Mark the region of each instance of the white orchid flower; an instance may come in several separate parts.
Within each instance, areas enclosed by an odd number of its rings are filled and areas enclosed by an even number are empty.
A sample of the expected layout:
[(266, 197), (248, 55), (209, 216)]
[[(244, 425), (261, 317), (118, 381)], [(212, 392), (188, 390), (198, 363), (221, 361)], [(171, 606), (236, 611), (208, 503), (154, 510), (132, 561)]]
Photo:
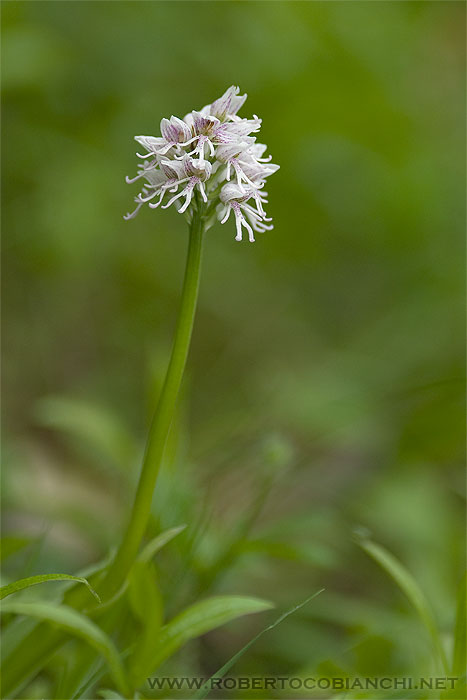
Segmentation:
[[(254, 232), (264, 232), (273, 228), (263, 206), (267, 201), (263, 188), (267, 178), (278, 170), (280, 166), (270, 163), (271, 157), (264, 157), (267, 146), (256, 142), (255, 134), (261, 128), (261, 120), (256, 115), (251, 119), (239, 117), (237, 113), (244, 103), (247, 95), (239, 95), (239, 87), (231, 86), (220, 98), (198, 111), (194, 110), (186, 115), (183, 120), (175, 116), (160, 121), (161, 136), (136, 136), (136, 141), (145, 149), (146, 153), (136, 155), (144, 160), (135, 177), (126, 179), (129, 184), (143, 178), (145, 183), (135, 199), (137, 209), (123, 218), (128, 219), (134, 218), (144, 203), (148, 203), (150, 208), (167, 208), (174, 204), (180, 213), (190, 214), (192, 207), (204, 205), (209, 213), (215, 209), (221, 223), (225, 223), (233, 210), (236, 222), (236, 240), (242, 240), (242, 229), (247, 230), (250, 241), (254, 241)], [(162, 205), (167, 192), (173, 195)]]

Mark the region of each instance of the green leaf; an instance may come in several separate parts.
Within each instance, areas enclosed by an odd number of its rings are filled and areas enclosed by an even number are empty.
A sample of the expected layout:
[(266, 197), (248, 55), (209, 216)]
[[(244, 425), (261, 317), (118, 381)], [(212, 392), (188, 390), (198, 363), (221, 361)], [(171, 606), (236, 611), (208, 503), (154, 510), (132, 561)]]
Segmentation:
[[(325, 590), (321, 589), (301, 603), (291, 608), (281, 615), (276, 620), (261, 631), (224, 664), (209, 680), (210, 681), (222, 678), (243, 655), (267, 632), (273, 629), (288, 617), (309, 603), (313, 599)], [(194, 697), (197, 700), (201, 700), (207, 696), (211, 689), (209, 682), (198, 691)]]
[(271, 603), (260, 599), (238, 596), (217, 596), (197, 603), (189, 607), (162, 627), (158, 648), (154, 657), (152, 668), (155, 669), (188, 641), (198, 637), (226, 623), (244, 615), (263, 611), (274, 607)]
[(60, 430), (71, 435), (108, 458), (126, 473), (135, 456), (135, 443), (120, 420), (107, 409), (97, 406), (90, 402), (79, 399), (62, 396), (51, 396), (42, 399), (37, 402), (35, 409), (36, 418), (39, 424), (46, 427)]
[(363, 538), (357, 537), (357, 544), (368, 554), (389, 574), (399, 587), (405, 594), (414, 607), (428, 632), (432, 642), (436, 658), (440, 662), (446, 674), (448, 672), (448, 667), (447, 660), (437, 625), (429, 603), (424, 594), (410, 572), (388, 551), (381, 546), (367, 539)]
[(105, 700), (125, 700), (123, 696), (113, 690), (109, 689), (102, 689), (98, 691), (98, 696), (99, 698), (103, 698)]
[(452, 672), (454, 676), (461, 676), (465, 674), (466, 670), (466, 663), (467, 653), (466, 646), (467, 630), (466, 617), (467, 597), (466, 593), (467, 583), (467, 575), (464, 573), (459, 589), (457, 601), (457, 609), (454, 636), (454, 644), (452, 668)]
[(241, 547), (245, 551), (260, 552), (272, 557), (293, 561), (301, 562), (324, 568), (331, 568), (336, 565), (336, 555), (331, 549), (318, 543), (306, 544), (294, 544), (277, 540), (263, 539), (247, 540)]
[(17, 552), (26, 546), (31, 542), (31, 537), (25, 537), (18, 536), (8, 535), (1, 538), (0, 543), (0, 560), (3, 561)]
[[(89, 697), (89, 692), (104, 676), (106, 672), (106, 668), (101, 664), (99, 668), (87, 678), (72, 696), (72, 700)], [(127, 649), (120, 652), (120, 656), (121, 660), (125, 660), (129, 656), (131, 649), (129, 646)], [(136, 693), (135, 696), (136, 699)]]
[(111, 674), (118, 688), (125, 696), (129, 695), (129, 689), (124, 670), (121, 662), (119, 653), (110, 638), (98, 627), (86, 617), (70, 607), (53, 603), (32, 603), (6, 602), (1, 605), (1, 612), (29, 616), (55, 624), (71, 634), (85, 640), (89, 644), (95, 648), (107, 661)]
[(78, 577), (65, 574), (45, 574), (24, 578), (1, 587), (0, 588), (0, 600), (16, 592), (47, 581), (58, 581), (69, 580), (82, 583), (86, 585), (91, 594), (100, 602), (100, 598), (96, 592), (85, 578)]
[(153, 667), (154, 660), (159, 644), (159, 634), (161, 629), (163, 609), (161, 596), (157, 584), (156, 568), (152, 562), (136, 561), (128, 577), (128, 594), (131, 608), (139, 623), (140, 628), (135, 646), (132, 652), (129, 662), (130, 675), (134, 686), (139, 686), (144, 680)]
[(165, 531), (160, 534), (149, 542), (143, 549), (139, 555), (138, 559), (141, 561), (148, 561), (154, 557), (156, 553), (176, 536), (186, 528), (186, 525), (182, 525)]

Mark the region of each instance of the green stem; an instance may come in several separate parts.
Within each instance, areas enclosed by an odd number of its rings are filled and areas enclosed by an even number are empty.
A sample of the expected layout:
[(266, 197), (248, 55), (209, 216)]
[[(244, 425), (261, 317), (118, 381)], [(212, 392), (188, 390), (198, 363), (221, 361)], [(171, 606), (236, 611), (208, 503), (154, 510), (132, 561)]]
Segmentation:
[[(198, 201), (190, 227), (190, 236), (181, 304), (172, 353), (165, 381), (150, 431), (140, 477), (129, 523), (117, 554), (103, 582), (95, 584), (102, 596), (108, 599), (121, 587), (136, 556), (148, 522), (154, 488), (162, 459), (167, 438), (173, 418), (189, 349), (198, 294), (200, 270), (206, 211)], [(11, 656), (5, 659), (2, 681), (2, 694), (5, 698), (19, 688), (43, 666), (61, 643), (68, 637), (61, 631), (42, 623), (22, 639)], [(75, 586), (64, 595), (64, 603), (79, 610), (88, 605), (88, 592), (82, 587)]]
[(150, 430), (139, 481), (128, 526), (120, 546), (103, 583), (103, 593), (108, 596), (116, 592), (122, 584), (137, 554), (148, 523), (156, 480), (159, 472), (168, 435), (176, 407), (189, 350), (198, 296), (204, 228), (203, 216), (199, 209), (195, 209), (190, 227), (190, 236), (181, 303), (172, 352), (165, 380)]

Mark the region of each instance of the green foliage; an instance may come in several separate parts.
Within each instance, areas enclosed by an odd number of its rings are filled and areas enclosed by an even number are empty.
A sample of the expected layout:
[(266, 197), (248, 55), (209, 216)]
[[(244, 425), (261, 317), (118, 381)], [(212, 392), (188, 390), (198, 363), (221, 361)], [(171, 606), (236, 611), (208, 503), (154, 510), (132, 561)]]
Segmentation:
[[(464, 243), (465, 225), (465, 7), (462, 3), (268, 2), (11, 2), (2, 6), (2, 178), (4, 393), (2, 584), (68, 571), (88, 580), (104, 601), (99, 606), (82, 583), (71, 581), (19, 590), (5, 602), (2, 629), (4, 677), (7, 698), (45, 698), (158, 695), (147, 687), (143, 674), (206, 677), (226, 667), (241, 676), (431, 676), (445, 648), (451, 674), (465, 671), (465, 602), (454, 599), (465, 564)], [(234, 243), (232, 228), (215, 226), (207, 233), (198, 312), (182, 395), (173, 421), (138, 563), (114, 596), (101, 595), (100, 584), (120, 542), (137, 480), (149, 424), (164, 380), (178, 305), (186, 245), (185, 221), (174, 211), (142, 211), (135, 222), (122, 221), (135, 192), (123, 180), (135, 170), (133, 134), (157, 134), (160, 118), (206, 105), (232, 83), (249, 94), (245, 116), (263, 117), (262, 136), (280, 169), (267, 188), (275, 227), (251, 245)], [(210, 599), (263, 597), (286, 611), (321, 587), (325, 592), (283, 621), (277, 633), (255, 635), (263, 626), (254, 616), (216, 630)], [(101, 647), (58, 624), (12, 611), (27, 605), (47, 606), (62, 618), (71, 609), (114, 646), (131, 692), (124, 692)], [(365, 553), (349, 537), (356, 524), (368, 529)], [(375, 695), (361, 691), (347, 693), (349, 699)]]
[(465, 574), (459, 586), (459, 590), (458, 595), (454, 639), (452, 670), (453, 675), (460, 676), (466, 675), (467, 653), (466, 645), (467, 643), (467, 625), (466, 621), (467, 613), (467, 598), (466, 594), (467, 582), (467, 575)]
[(189, 607), (162, 627), (157, 650), (153, 658), (153, 664), (155, 669), (190, 639), (194, 639), (224, 624), (241, 616), (263, 611), (273, 607), (271, 603), (259, 599), (239, 596), (219, 596), (196, 603)]
[[(273, 623), (269, 625), (261, 631), (228, 660), (209, 680), (222, 678), (235, 664), (263, 635), (269, 631), (271, 631), (288, 617), (306, 605), (323, 591), (321, 590), (311, 596), (301, 603), (288, 610), (277, 618)], [(195, 696), (196, 700), (201, 700), (209, 695), (209, 686), (205, 685)]]
[(368, 553), (394, 580), (401, 589), (406, 595), (414, 607), (432, 640), (436, 658), (439, 664), (438, 669), (448, 674), (448, 664), (439, 629), (432, 612), (431, 607), (418, 584), (410, 573), (392, 554), (379, 545), (369, 540), (364, 539), (360, 539), (358, 543), (362, 549)]
[(135, 457), (135, 446), (134, 441), (128, 433), (124, 424), (113, 414), (90, 402), (64, 397), (48, 397), (40, 400), (36, 405), (35, 411), (37, 422), (42, 426), (61, 431), (74, 437), (76, 442), (93, 450), (101, 460), (105, 457), (114, 466), (125, 472), (130, 468)]
[(9, 557), (20, 551), (25, 547), (31, 542), (30, 538), (18, 536), (11, 535), (2, 537), (0, 541), (0, 560), (3, 561)]
[(139, 630), (136, 641), (129, 660), (130, 675), (134, 686), (139, 687), (153, 668), (160, 642), (160, 634), (163, 616), (163, 605), (156, 577), (156, 571), (153, 564), (143, 561), (136, 561), (130, 573), (128, 583), (128, 593), (131, 609), (139, 624)]
[(16, 592), (47, 581), (62, 581), (67, 580), (80, 582), (87, 586), (91, 594), (100, 602), (100, 598), (86, 579), (65, 574), (43, 574), (22, 579), (15, 581), (1, 587), (0, 588), (0, 600)]
[(116, 685), (124, 695), (128, 693), (128, 686), (123, 667), (117, 650), (109, 637), (103, 633), (101, 629), (93, 623), (86, 617), (75, 610), (66, 606), (52, 603), (30, 603), (8, 602), (1, 605), (2, 614), (12, 614), (30, 616), (59, 626), (69, 633), (82, 638), (104, 656), (108, 663), (111, 674)]
[(103, 698), (105, 700), (124, 700), (123, 696), (120, 695), (114, 691), (109, 689), (101, 689), (99, 692), (99, 698)]
[(149, 562), (156, 554), (161, 549), (180, 533), (187, 527), (184, 525), (178, 527), (172, 528), (162, 533), (154, 538), (149, 542), (148, 542), (138, 556), (140, 562), (145, 563)]

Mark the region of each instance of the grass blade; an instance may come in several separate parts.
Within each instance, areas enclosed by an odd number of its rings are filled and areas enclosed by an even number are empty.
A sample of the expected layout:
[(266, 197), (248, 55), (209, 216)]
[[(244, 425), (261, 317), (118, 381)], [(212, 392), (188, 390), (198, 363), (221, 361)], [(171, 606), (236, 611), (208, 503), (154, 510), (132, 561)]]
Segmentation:
[[(99, 682), (101, 678), (105, 675), (106, 671), (105, 665), (101, 664), (99, 668), (88, 678), (85, 681), (76, 692), (72, 696), (71, 700), (76, 700), (82, 698), (89, 698), (89, 691)], [(130, 646), (120, 654), (121, 661), (127, 659), (131, 651)]]
[(32, 603), (6, 602), (1, 605), (1, 612), (29, 616), (57, 625), (73, 635), (83, 639), (97, 650), (107, 661), (111, 674), (119, 690), (123, 695), (127, 696), (129, 692), (128, 684), (118, 651), (109, 637), (98, 627), (86, 617), (70, 607), (53, 603)]
[(186, 528), (186, 525), (175, 527), (163, 532), (149, 542), (142, 550), (138, 557), (139, 561), (147, 562), (154, 557), (156, 553), (176, 536)]
[(94, 596), (99, 603), (101, 602), (98, 595), (85, 578), (64, 574), (44, 574), (25, 578), (24, 578), (0, 587), (0, 600), (18, 591), (23, 590), (38, 584), (50, 581), (65, 581), (69, 580), (82, 583), (86, 585), (91, 594)]
[(274, 607), (271, 603), (260, 599), (238, 596), (217, 596), (195, 604), (186, 609), (168, 623), (162, 627), (159, 640), (159, 647), (154, 657), (153, 669), (157, 668), (160, 664), (174, 653), (189, 640), (196, 638), (226, 623), (244, 615), (263, 611)]
[(452, 668), (452, 672), (454, 676), (461, 676), (465, 674), (466, 670), (466, 660), (467, 656), (466, 643), (467, 633), (466, 616), (467, 598), (466, 594), (467, 582), (467, 575), (464, 573), (460, 586), (458, 596), (455, 628), (454, 635), (454, 644)]
[(381, 546), (367, 539), (363, 539), (357, 538), (358, 545), (378, 563), (391, 577), (405, 594), (415, 609), (428, 632), (432, 642), (436, 659), (440, 662), (443, 669), (446, 674), (448, 673), (448, 665), (446, 655), (442, 643), (437, 625), (430, 605), (424, 594), (410, 572), (388, 551)]
[(194, 697), (197, 700), (201, 700), (207, 696), (211, 689), (209, 686), (209, 682), (213, 680), (222, 678), (230, 669), (263, 635), (277, 626), (288, 617), (306, 605), (324, 591), (324, 589), (320, 589), (304, 601), (288, 610), (281, 615), (276, 620), (261, 631), (245, 645), (218, 670), (200, 690)]

